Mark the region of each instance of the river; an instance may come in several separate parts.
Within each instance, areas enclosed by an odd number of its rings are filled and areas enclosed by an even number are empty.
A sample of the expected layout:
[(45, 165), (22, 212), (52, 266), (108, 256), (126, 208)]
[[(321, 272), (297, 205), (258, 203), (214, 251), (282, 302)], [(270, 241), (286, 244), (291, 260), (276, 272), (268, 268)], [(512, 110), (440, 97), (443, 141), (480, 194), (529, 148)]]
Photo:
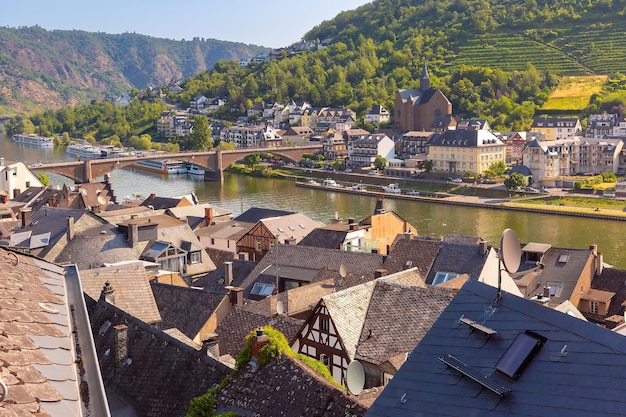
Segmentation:
[[(623, 252), (626, 245), (626, 222), (576, 218), (571, 217), (464, 207), (398, 200), (385, 199), (385, 210), (393, 210), (416, 227), (420, 235), (438, 236), (446, 234), (472, 235), (481, 237), (498, 247), (502, 231), (507, 228), (514, 229), (522, 242), (532, 241), (546, 243), (556, 247), (575, 248), (587, 248), (591, 243), (596, 243), (606, 262), (619, 268), (626, 269), (626, 257)], [(301, 212), (327, 225), (336, 214), (343, 219), (353, 218), (360, 220), (373, 213), (375, 204), (374, 197), (315, 190), (296, 186), (289, 180), (265, 179), (226, 174), (224, 183), (206, 182), (184, 175), (167, 177), (129, 168), (112, 171), (110, 177), (118, 199), (138, 193), (144, 196), (154, 193), (159, 196), (172, 197), (180, 196), (194, 192), (201, 202), (207, 202), (230, 210), (236, 215), (253, 206)], [(30, 163), (40, 160), (46, 162), (67, 160), (64, 150), (35, 148), (13, 143), (9, 138), (3, 136), (0, 141), (0, 155), (8, 160), (20, 160)], [(67, 179), (50, 174), (53, 185), (60, 185)]]

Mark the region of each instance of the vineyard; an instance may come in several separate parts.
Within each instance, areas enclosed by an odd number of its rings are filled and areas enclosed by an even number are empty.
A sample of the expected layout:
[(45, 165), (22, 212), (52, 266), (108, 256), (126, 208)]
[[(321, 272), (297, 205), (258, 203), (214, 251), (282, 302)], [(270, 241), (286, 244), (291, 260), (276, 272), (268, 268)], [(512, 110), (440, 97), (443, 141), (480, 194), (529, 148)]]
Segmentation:
[(558, 74), (583, 75), (592, 73), (601, 74), (611, 74), (625, 71), (624, 62), (626, 62), (626, 49), (619, 47), (620, 41), (626, 38), (626, 28), (619, 24), (606, 23), (590, 25), (584, 31), (567, 28), (534, 29), (518, 33), (506, 32), (479, 35), (453, 45), (457, 55), (452, 60), (451, 66), (471, 65), (502, 69), (503, 71), (525, 70), (527, 63), (531, 63), (540, 71), (550, 70)]

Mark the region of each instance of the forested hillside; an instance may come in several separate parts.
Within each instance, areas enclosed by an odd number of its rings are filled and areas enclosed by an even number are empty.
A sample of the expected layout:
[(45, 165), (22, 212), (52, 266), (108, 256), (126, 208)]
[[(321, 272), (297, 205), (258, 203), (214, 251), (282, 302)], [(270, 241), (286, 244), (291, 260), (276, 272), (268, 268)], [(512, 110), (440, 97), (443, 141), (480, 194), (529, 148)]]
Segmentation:
[(167, 85), (170, 81), (182, 79), (211, 68), (219, 60), (229, 60), (252, 56), (268, 49), (244, 44), (195, 38), (187, 41), (177, 41), (157, 38), (131, 33), (117, 35), (79, 31), (48, 31), (38, 27), (26, 27), (15, 29), (0, 27), (0, 115), (35, 109), (59, 108), (67, 105), (84, 104), (94, 99), (101, 100), (107, 96), (114, 96), (127, 92), (133, 88), (142, 89)]

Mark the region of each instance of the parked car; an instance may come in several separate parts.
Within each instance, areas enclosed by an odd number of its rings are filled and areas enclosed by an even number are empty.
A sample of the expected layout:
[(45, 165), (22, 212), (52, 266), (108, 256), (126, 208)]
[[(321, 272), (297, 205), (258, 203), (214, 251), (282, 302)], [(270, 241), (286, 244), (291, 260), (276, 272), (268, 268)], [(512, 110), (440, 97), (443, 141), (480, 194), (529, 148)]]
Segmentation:
[(462, 179), (457, 177), (458, 178), (448, 178), (449, 183), (450, 182), (457, 183), (461, 183), (463, 182)]
[(370, 170), (368, 173), (368, 175), (378, 175), (378, 171), (376, 170)]
[(535, 188), (530, 186), (526, 186), (528, 187), (524, 187), (523, 190), (527, 192), (538, 192), (540, 191)]
[(410, 190), (405, 193), (406, 195), (419, 196), (419, 191), (414, 190)]

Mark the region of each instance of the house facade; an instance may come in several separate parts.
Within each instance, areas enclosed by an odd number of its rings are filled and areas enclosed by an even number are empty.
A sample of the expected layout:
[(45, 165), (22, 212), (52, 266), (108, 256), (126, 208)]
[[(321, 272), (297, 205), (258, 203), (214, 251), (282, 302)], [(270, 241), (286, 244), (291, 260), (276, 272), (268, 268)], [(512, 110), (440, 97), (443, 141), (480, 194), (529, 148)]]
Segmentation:
[(361, 136), (357, 138), (353, 138), (348, 145), (348, 165), (356, 167), (372, 167), (377, 156), (381, 156), (388, 160), (395, 158), (395, 145), (392, 139), (384, 134), (372, 134)]
[(376, 124), (385, 123), (389, 122), (391, 114), (380, 104), (375, 104), (377, 105), (373, 105), (371, 109), (367, 110), (364, 120), (365, 123), (369, 123)]
[(578, 118), (545, 117), (539, 116), (534, 118), (530, 131), (536, 133), (542, 133), (547, 141), (571, 139), (582, 135), (582, 129), (580, 121)]

